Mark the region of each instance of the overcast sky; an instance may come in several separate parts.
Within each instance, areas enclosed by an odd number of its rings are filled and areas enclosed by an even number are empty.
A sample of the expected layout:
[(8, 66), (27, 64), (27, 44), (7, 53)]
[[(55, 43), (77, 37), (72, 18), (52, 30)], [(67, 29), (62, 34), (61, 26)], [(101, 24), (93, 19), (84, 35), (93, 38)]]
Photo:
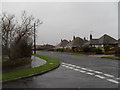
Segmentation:
[(83, 38), (85, 37), (89, 39), (89, 35), (91, 31), (93, 31), (92, 34), (93, 34), (93, 38), (98, 38), (102, 36), (103, 34), (107, 34), (117, 39), (118, 37), (118, 3), (116, 2), (74, 2), (45, 2), (27, 3), (28, 2), (20, 3), (7, 3), (7, 2), (2, 4), (3, 6), (2, 10), (11, 14), (15, 14), (19, 20), (22, 11), (26, 10), (28, 14), (32, 14), (34, 17), (39, 19), (43, 21), (43, 24), (40, 25), (38, 29), (37, 27), (37, 44), (51, 44), (55, 45), (59, 43), (61, 39), (73, 40), (72, 39), (73, 35)]

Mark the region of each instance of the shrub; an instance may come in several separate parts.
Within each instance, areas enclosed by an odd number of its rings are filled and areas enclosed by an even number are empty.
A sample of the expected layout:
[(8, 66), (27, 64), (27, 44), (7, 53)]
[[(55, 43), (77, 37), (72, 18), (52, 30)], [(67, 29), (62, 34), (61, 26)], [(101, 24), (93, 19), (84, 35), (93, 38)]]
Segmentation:
[(115, 51), (115, 56), (119, 56), (120, 58), (120, 47), (117, 47)]
[(65, 50), (63, 51), (67, 52), (71, 52), (73, 50), (70, 48), (65, 48)]
[(13, 43), (11, 49), (10, 47), (11, 51), (10, 49), (11, 52), (10, 55), (10, 60), (16, 60), (20, 58), (29, 57), (31, 57), (32, 53), (32, 43), (29, 44), (27, 41), (29, 39), (25, 38), (22, 38), (17, 44), (17, 41), (16, 41)]
[(110, 51), (103, 53), (106, 55), (110, 55), (115, 54), (115, 51)]
[(95, 50), (96, 54), (102, 54), (103, 52), (101, 48), (96, 48)]
[(63, 52), (64, 50), (64, 48), (59, 48), (55, 50), (57, 51), (60, 52), (58, 51)]
[(91, 52), (92, 50), (92, 48), (88, 46), (83, 46), (82, 49), (83, 52)]
[(47, 51), (54, 51), (54, 49), (47, 49)]
[(104, 48), (105, 52), (114, 51), (116, 50), (116, 46), (110, 45), (105, 45)]
[(105, 52), (108, 52), (110, 49), (110, 45), (105, 45), (104, 48)]

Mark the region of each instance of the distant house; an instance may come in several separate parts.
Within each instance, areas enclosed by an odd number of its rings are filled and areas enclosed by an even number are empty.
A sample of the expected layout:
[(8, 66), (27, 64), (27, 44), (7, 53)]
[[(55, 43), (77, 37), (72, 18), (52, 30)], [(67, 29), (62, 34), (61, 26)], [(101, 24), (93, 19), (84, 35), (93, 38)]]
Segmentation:
[(61, 40), (61, 41), (57, 46), (56, 44), (55, 49), (62, 48), (64, 48), (69, 42), (66, 40)]
[(88, 45), (93, 47), (97, 47), (101, 46), (99, 43), (99, 39), (91, 39), (91, 40), (85, 43), (84, 45)]
[(117, 40), (110, 36), (106, 34), (103, 35), (103, 36), (99, 38), (99, 44), (104, 45), (115, 45), (119, 42)]
[(118, 47), (120, 47), (120, 39), (118, 39)]
[(119, 42), (117, 40), (110, 36), (106, 34), (103, 35), (103, 36), (98, 39), (93, 39), (91, 33), (90, 35), (90, 40), (86, 43), (83, 45), (88, 45), (93, 47), (97, 47), (107, 45), (115, 45)]
[(55, 48), (55, 46), (47, 44), (43, 45), (38, 45), (35, 47), (39, 50), (44, 50), (51, 49)]
[(83, 39), (79, 37), (76, 37), (74, 36), (72, 41), (67, 44), (65, 48), (71, 48), (76, 47), (80, 47), (84, 45), (85, 42), (86, 44), (87, 40), (85, 38)]

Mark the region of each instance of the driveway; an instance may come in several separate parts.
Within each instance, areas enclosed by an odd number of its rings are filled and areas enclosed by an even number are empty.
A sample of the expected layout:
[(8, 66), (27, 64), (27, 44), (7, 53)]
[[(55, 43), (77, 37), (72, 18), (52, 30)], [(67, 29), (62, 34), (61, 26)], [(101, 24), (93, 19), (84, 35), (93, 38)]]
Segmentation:
[(64, 54), (60, 54), (52, 52), (40, 52), (40, 51), (36, 53), (42, 55), (46, 56), (50, 56), (49, 57), (57, 59), (61, 61), (61, 64), (59, 68), (49, 72), (42, 75), (40, 75), (24, 79), (22, 79), (14, 81), (3, 83), (3, 88), (118, 88), (119, 84), (118, 80), (120, 79), (118, 76), (118, 60), (105, 59), (96, 57), (87, 56), (83, 56)]

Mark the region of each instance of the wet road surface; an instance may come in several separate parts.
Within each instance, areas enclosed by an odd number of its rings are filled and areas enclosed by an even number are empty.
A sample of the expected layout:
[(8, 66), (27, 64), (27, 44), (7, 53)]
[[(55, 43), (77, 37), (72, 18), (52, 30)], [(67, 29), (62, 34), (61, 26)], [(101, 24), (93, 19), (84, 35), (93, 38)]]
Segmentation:
[(42, 75), (40, 75), (24, 79), (22, 79), (14, 81), (3, 83), (3, 88), (118, 88), (119, 83), (118, 80), (119, 80), (118, 73), (118, 60), (104, 59), (98, 58), (98, 57), (80, 56), (75, 55), (61, 54), (50, 52), (37, 52), (37, 54), (48, 56), (59, 60), (62, 62), (60, 67), (59, 68), (49, 72)]

